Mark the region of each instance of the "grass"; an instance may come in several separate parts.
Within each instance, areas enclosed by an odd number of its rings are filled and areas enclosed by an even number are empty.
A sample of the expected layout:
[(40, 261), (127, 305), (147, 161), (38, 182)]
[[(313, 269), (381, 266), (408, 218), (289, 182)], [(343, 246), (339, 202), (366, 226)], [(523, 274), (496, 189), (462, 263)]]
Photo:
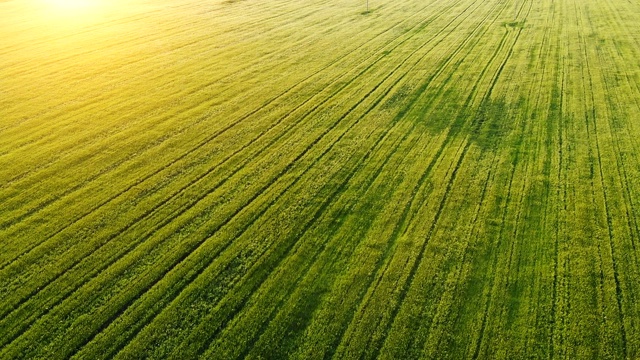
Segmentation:
[(635, 358), (640, 356), (639, 260), (640, 143), (640, 85), (638, 5), (624, 0), (496, 1), (469, 0), (377, 2), (365, 13), (364, 4), (346, 1), (135, 1), (103, 3), (75, 10), (45, 2), (8, 0), (0, 3), (0, 221), (0, 359), (196, 358)]

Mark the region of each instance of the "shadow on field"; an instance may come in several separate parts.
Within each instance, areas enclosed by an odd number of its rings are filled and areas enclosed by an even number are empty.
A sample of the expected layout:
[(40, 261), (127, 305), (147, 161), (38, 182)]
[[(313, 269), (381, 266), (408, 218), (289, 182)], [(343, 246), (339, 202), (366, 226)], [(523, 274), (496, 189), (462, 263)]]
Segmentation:
[[(479, 107), (471, 116), (470, 140), (484, 150), (488, 150), (497, 149), (505, 136), (512, 130), (514, 123), (514, 119), (511, 119), (509, 115), (510, 112), (506, 103), (503, 99), (486, 99), (481, 103)], [(513, 106), (520, 107), (524, 103), (522, 98), (519, 103)]]
[(520, 29), (525, 27), (525, 21), (516, 21), (512, 22), (503, 22), (502, 25), (507, 28), (513, 28), (515, 29), (520, 28)]

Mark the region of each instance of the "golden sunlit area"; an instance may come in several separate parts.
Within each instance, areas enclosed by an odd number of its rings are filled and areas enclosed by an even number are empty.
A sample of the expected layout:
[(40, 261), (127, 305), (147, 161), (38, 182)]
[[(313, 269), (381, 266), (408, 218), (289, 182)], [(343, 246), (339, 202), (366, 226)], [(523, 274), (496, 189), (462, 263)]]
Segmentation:
[[(13, 71), (12, 65), (29, 67), (30, 71), (19, 73), (28, 76), (39, 70), (47, 74), (34, 83), (30, 80), (26, 83), (33, 85), (42, 85), (53, 84), (45, 80), (47, 76), (74, 65), (81, 67), (103, 54), (116, 50), (118, 46), (104, 46), (107, 44), (116, 45), (119, 41), (144, 30), (142, 22), (138, 23), (123, 20), (129, 17), (145, 13), (148, 9), (135, 4), (125, 5), (121, 1), (85, 0), (64, 1), (60, 0), (31, 0), (23, 1), (12, 0), (0, 2), (0, 35), (3, 39), (2, 46), (5, 50), (11, 50), (10, 56), (0, 56), (0, 71)], [(10, 80), (21, 80), (14, 76), (4, 76)], [(57, 84), (63, 86), (67, 84)]]
[[(161, 23), (175, 15), (167, 12), (158, 16), (149, 16), (166, 8), (167, 4), (155, 5), (151, 2), (86, 0), (70, 1), (34, 0), (29, 2), (11, 1), (0, 2), (0, 36), (3, 40), (0, 50), (0, 74), (4, 96), (0, 101), (5, 116), (0, 116), (0, 127), (21, 124), (26, 121), (25, 126), (38, 122), (64, 123), (63, 119), (73, 119), (72, 123), (78, 125), (77, 131), (93, 133), (104, 131), (104, 127), (119, 126), (114, 121), (118, 122), (130, 113), (110, 111), (112, 102), (121, 103), (126, 95), (129, 104), (147, 101), (146, 96), (152, 97), (154, 101), (165, 101), (160, 97), (150, 95), (160, 84), (175, 81), (172, 77), (163, 78), (158, 72), (158, 61), (167, 64), (167, 58), (161, 56), (173, 46), (179, 46), (185, 38), (166, 37), (166, 26)], [(80, 112), (81, 107), (89, 112)]]
[(0, 360), (51, 359), (640, 359), (640, 32), (640, 1), (617, 0), (0, 0)]
[(113, 1), (103, 0), (26, 0), (22, 1), (10, 0), (0, 4), (4, 8), (9, 8), (8, 10), (4, 10), (2, 16), (6, 16), (7, 12), (13, 13), (13, 20), (21, 19), (32, 26), (42, 26), (42, 30), (47, 29), (51, 32), (56, 32), (75, 28), (77, 29), (91, 25), (95, 25), (111, 16), (117, 11), (126, 11), (126, 7), (122, 5), (124, 2), (120, 0)]
[(44, 5), (55, 10), (56, 9), (62, 13), (67, 13), (71, 15), (79, 15), (91, 8), (95, 8), (100, 6), (102, 1), (98, 0), (43, 0)]

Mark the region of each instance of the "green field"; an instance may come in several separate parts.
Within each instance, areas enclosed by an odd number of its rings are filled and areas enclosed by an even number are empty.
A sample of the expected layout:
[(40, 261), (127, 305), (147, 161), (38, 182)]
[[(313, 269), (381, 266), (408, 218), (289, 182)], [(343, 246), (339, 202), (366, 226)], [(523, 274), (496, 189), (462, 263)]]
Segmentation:
[(66, 5), (45, 0), (0, 0), (0, 359), (188, 359), (192, 358), (401, 359), (640, 358), (640, 53), (640, 2), (627, 0), (369, 0), (369, 13), (364, 0), (120, 0)]

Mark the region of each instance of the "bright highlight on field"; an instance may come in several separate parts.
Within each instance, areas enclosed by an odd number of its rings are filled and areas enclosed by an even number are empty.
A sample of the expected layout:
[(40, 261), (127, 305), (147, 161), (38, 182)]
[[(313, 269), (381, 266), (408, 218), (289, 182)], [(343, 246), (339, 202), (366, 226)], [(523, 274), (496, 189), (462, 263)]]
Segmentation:
[(55, 7), (59, 7), (57, 8), (72, 10), (86, 8), (97, 5), (94, 0), (45, 0), (48, 5)]
[(378, 0), (369, 2), (348, 0), (152, 0), (108, 1), (0, 0), (0, 359), (560, 359), (640, 359), (640, 2), (621, 0)]
[(91, 16), (95, 16), (94, 12), (99, 12), (104, 9), (105, 5), (109, 3), (100, 0), (41, 0), (42, 10), (49, 13), (52, 16), (58, 16), (70, 18), (74, 17)]

